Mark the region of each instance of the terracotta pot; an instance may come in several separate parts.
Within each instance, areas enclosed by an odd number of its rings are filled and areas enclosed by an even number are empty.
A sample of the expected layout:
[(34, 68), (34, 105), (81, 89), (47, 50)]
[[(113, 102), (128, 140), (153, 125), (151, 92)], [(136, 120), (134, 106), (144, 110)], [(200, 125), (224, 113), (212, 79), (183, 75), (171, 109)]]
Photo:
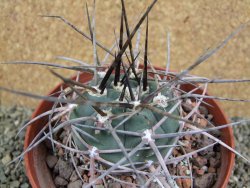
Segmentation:
[[(45, 160), (47, 150), (44, 144), (41, 144), (26, 154), (24, 158), (25, 162), (26, 173), (33, 188), (55, 188), (50, 171), (47, 166)], [(233, 168), (235, 155), (223, 147), (221, 151), (222, 161), (219, 176), (215, 186), (218, 188), (223, 188), (227, 186), (231, 173)], [(216, 125), (221, 125), (229, 123), (228, 119), (224, 113), (219, 106), (217, 102), (211, 99), (203, 99), (214, 107), (207, 106), (209, 111), (214, 117), (214, 121)], [(26, 149), (31, 142), (41, 129), (48, 120), (48, 117), (45, 117), (35, 122), (29, 126), (26, 132), (25, 138), (24, 149)], [(234, 141), (232, 127), (222, 129), (222, 141), (234, 148)], [(35, 111), (32, 116), (33, 118), (42, 113), (51, 109), (53, 104), (53, 103), (46, 101), (42, 101), (38, 107)], [(92, 75), (88, 73), (83, 73), (80, 77), (80, 81), (84, 83), (88, 81), (92, 78)], [(188, 91), (192, 90), (195, 86), (187, 85), (183, 85), (182, 88), (183, 90)], [(50, 92), (50, 95), (60, 90), (62, 84), (59, 84), (55, 89)], [(196, 93), (203, 93), (199, 89)]]

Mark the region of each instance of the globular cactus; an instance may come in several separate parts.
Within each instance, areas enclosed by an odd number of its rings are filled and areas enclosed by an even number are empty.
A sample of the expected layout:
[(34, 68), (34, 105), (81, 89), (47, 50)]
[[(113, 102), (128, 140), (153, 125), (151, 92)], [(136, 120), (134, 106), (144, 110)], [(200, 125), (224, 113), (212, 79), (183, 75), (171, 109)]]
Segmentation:
[[(119, 102), (123, 104), (131, 104), (135, 106), (133, 108), (115, 107), (104, 107), (100, 109), (107, 114), (105, 115), (100, 115), (93, 107), (85, 105), (80, 105), (74, 108), (75, 109), (71, 112), (70, 119), (92, 116), (96, 118), (73, 125), (77, 128), (79, 135), (73, 137), (76, 144), (79, 149), (83, 150), (87, 149), (79, 139), (79, 137), (91, 146), (103, 151), (108, 150), (111, 152), (100, 154), (103, 158), (114, 163), (119, 161), (124, 155), (121, 151), (117, 152), (113, 152), (109, 150), (117, 150), (121, 148), (113, 137), (108, 128), (109, 126), (117, 130), (127, 131), (144, 134), (145, 130), (152, 130), (152, 134), (162, 134), (173, 133), (177, 131), (179, 127), (179, 122), (170, 118), (164, 121), (157, 129), (153, 131), (153, 126), (163, 118), (163, 115), (148, 109), (143, 109), (134, 114), (133, 113), (142, 100), (150, 93), (154, 92), (157, 88), (155, 81), (148, 81), (148, 90), (142, 93), (139, 101), (124, 100), (120, 101), (120, 99), (122, 92), (122, 88), (120, 81), (116, 87), (113, 82), (114, 76), (112, 76), (103, 94), (95, 93), (92, 91), (85, 91), (83, 94), (86, 100), (98, 102)], [(152, 100), (146, 102), (149, 104), (167, 112), (172, 109), (175, 103), (166, 101), (173, 98), (173, 92), (168, 88), (163, 90), (163, 91)], [(118, 133), (119, 139), (124, 148), (128, 149), (132, 149), (138, 145), (142, 139), (142, 138), (138, 136), (128, 135), (123, 132)], [(132, 158), (132, 161), (137, 162), (144, 162), (148, 160), (156, 161), (156, 157), (154, 151), (151, 149), (147, 149), (141, 148), (141, 150), (135, 153)], [(165, 146), (173, 144), (173, 138), (162, 138), (155, 141), (156, 146)], [(139, 87), (138, 83), (133, 79), (130, 80), (131, 87), (135, 97), (138, 97)], [(170, 147), (164, 147), (166, 148), (159, 149), (162, 156), (165, 156)], [(126, 90), (125, 98), (130, 99), (128, 90)], [(178, 108), (171, 114), (179, 115)], [(132, 113), (132, 116), (126, 121), (123, 120)], [(104, 129), (102, 130), (94, 129), (95, 127)], [(120, 124), (118, 128), (115, 127)], [(88, 136), (85, 135), (92, 135)]]

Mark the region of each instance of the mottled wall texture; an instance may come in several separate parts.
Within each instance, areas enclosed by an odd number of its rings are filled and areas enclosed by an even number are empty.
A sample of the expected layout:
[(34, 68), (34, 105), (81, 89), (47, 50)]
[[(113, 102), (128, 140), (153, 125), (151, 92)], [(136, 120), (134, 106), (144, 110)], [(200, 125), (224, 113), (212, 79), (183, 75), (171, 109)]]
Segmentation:
[[(65, 56), (75, 58), (89, 63), (93, 62), (91, 43), (58, 20), (40, 17), (39, 15), (59, 15), (68, 19), (82, 30), (88, 32), (88, 27), (85, 6), (85, 0), (41, 0), (0, 0), (0, 63), (18, 60), (28, 60), (52, 62), (66, 64), (68, 63), (54, 58), (58, 56)], [(177, 0), (159, 0), (149, 16), (150, 29), (149, 36), (149, 57), (155, 66), (164, 66), (166, 59), (166, 34), (168, 30), (171, 34), (171, 70), (182, 70), (191, 64), (207, 49), (215, 46), (234, 30), (237, 26), (250, 20), (250, 0), (187, 0), (183, 1)], [(242, 32), (235, 37), (221, 50), (204, 64), (192, 71), (193, 74), (214, 78), (228, 78), (233, 79), (250, 78), (250, 26), (247, 26)], [(23, 90), (44, 95), (61, 81), (52, 76), (46, 68), (37, 66), (11, 65), (0, 64), (0, 85), (19, 90)], [(114, 29), (118, 32), (121, 5), (119, 0), (97, 0), (97, 12), (96, 16), (97, 32), (97, 40), (108, 47), (112, 46), (114, 39)], [(224, 84), (210, 85), (209, 90), (213, 95), (226, 97), (250, 99), (250, 83), (243, 83), (239, 84)], [(126, 0), (129, 24), (133, 25), (152, 0)], [(229, 116), (250, 116), (249, 103), (231, 102), (221, 102), (223, 108)], [(0, 92), (1, 103), (5, 105), (22, 105), (34, 108), (39, 102), (35, 100)], [(70, 76), (74, 72), (61, 70), (61, 74)], [(93, 9), (92, 1), (88, 0), (91, 13)], [(98, 49), (101, 59), (105, 55), (102, 50)], [(144, 24), (141, 31), (146, 31)]]

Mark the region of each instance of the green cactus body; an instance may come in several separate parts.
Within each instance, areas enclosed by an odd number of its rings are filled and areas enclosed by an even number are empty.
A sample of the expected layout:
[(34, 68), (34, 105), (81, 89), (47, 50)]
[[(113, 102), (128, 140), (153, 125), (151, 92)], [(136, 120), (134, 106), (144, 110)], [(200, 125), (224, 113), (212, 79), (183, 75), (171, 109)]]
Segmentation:
[[(151, 129), (163, 116), (147, 109), (143, 109), (137, 114), (133, 116), (127, 121), (118, 128), (118, 130), (121, 130), (137, 132), (143, 132), (148, 129)], [(83, 127), (79, 125), (74, 125), (83, 131), (96, 138), (95, 140), (84, 135), (79, 132), (79, 134), (84, 141), (91, 146), (94, 146), (100, 150), (120, 149), (120, 148), (116, 141), (108, 130), (102, 130), (97, 133), (94, 129)], [(96, 96), (92, 95), (88, 92), (84, 92), (83, 96), (88, 100), (99, 102), (111, 102), (118, 101), (121, 92), (114, 89), (113, 84), (109, 81), (107, 89), (107, 94), (102, 96)], [(91, 106), (83, 105), (78, 105), (72, 112), (70, 118), (72, 119), (82, 117), (94, 116), (95, 117), (100, 116)], [(170, 118), (168, 118), (159, 128), (155, 130), (155, 134), (161, 134), (172, 133), (177, 131), (179, 127), (179, 122)], [(132, 149), (138, 145), (141, 141), (141, 137), (134, 136), (121, 134), (117, 133), (123, 145), (127, 149)], [(152, 149), (147, 149), (138, 151), (131, 159), (135, 162), (145, 162), (146, 160), (150, 160), (155, 161), (156, 157)], [(115, 153), (100, 154), (101, 157), (107, 160), (115, 163), (121, 159), (125, 155), (121, 152), (113, 152)], [(120, 107), (115, 107), (111, 109), (106, 108), (102, 108), (102, 110), (109, 111), (112, 115), (116, 115), (135, 110), (133, 109), (127, 109)], [(155, 139), (156, 146), (164, 145), (168, 145), (173, 144), (173, 138)], [(82, 150), (88, 150), (80, 141), (76, 134), (73, 138), (78, 148)], [(115, 127), (127, 116), (114, 119), (110, 122), (112, 127)], [(156, 90), (156, 83), (150, 80), (148, 83), (150, 93)], [(170, 90), (166, 89), (161, 92), (161, 94), (167, 97), (172, 98), (173, 94)], [(81, 123), (83, 125), (96, 126), (96, 122), (92, 120), (88, 120)], [(173, 107), (174, 103), (172, 102), (163, 109), (167, 112)], [(130, 79), (130, 83), (133, 89), (136, 89), (137, 85), (136, 81)], [(159, 150), (163, 156), (164, 156), (170, 148), (163, 148)], [(178, 115), (179, 114), (178, 110), (174, 110), (173, 114)], [(143, 94), (142, 99), (147, 95)], [(109, 80), (113, 80), (113, 76), (112, 78)], [(162, 109), (164, 107), (158, 107)]]

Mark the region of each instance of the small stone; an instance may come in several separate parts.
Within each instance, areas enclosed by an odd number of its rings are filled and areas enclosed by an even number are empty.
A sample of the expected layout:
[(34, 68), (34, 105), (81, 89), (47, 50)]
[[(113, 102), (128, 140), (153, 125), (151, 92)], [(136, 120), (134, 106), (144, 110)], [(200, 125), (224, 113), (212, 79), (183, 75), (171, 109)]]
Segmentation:
[(59, 168), (59, 175), (67, 180), (69, 179), (74, 169), (73, 168), (70, 164), (67, 164), (67, 163), (63, 161), (63, 162), (60, 163)]
[(125, 179), (126, 182), (132, 183), (133, 179), (129, 176), (128, 175)]
[(208, 123), (206, 119), (200, 119), (199, 123), (201, 128), (206, 128)]
[(202, 169), (196, 169), (195, 171), (198, 176), (201, 176), (205, 174), (205, 170), (201, 168)]
[[(123, 177), (124, 181), (130, 183), (134, 182), (133, 181), (132, 177), (128, 176), (124, 176), (126, 177)], [(136, 188), (136, 186), (126, 184), (122, 184), (122, 188)]]
[(20, 188), (29, 188), (29, 184), (28, 183), (25, 183), (21, 184)]
[(185, 188), (190, 188), (192, 183), (192, 180), (188, 178), (184, 178), (186, 179), (182, 179), (182, 187)]
[(64, 154), (63, 148), (59, 148), (58, 150), (58, 154), (61, 158)]
[(173, 149), (172, 155), (176, 157), (180, 155), (178, 150), (177, 149)]
[(185, 135), (183, 138), (186, 140), (190, 141), (191, 137), (191, 135)]
[(62, 160), (60, 157), (59, 159), (54, 167), (53, 172), (54, 174), (58, 174), (59, 172), (59, 166)]
[(216, 174), (214, 173), (207, 173), (209, 174), (204, 174), (203, 176), (195, 178), (194, 181), (194, 187), (199, 188), (208, 188), (212, 187), (215, 182)]
[(178, 178), (175, 180), (177, 185), (178, 185), (179, 188), (182, 188), (182, 180), (179, 178)]
[(100, 184), (94, 186), (97, 188), (104, 188), (104, 185)]
[[(154, 182), (150, 183), (150, 184), (149, 188), (162, 188), (162, 186), (157, 183)], [(181, 188), (180, 186), (179, 188)]]
[(84, 173), (83, 178), (84, 182), (88, 182), (89, 179), (87, 175), (85, 174)]
[(208, 167), (206, 166), (204, 166), (200, 169), (203, 169), (206, 173), (208, 171)]
[(203, 106), (199, 106), (199, 109), (200, 113), (206, 116), (208, 115), (208, 109), (207, 108)]
[(187, 140), (183, 140), (182, 142), (184, 147), (186, 148), (184, 149), (189, 149), (190, 151), (191, 147), (191, 142)]
[(1, 160), (4, 165), (7, 165), (12, 159), (9, 153), (5, 155), (2, 159), (3, 160)]
[[(198, 144), (198, 147), (203, 148), (201, 147), (205, 147), (214, 143), (214, 140), (211, 139), (206, 136), (202, 135), (201, 139)], [(207, 148), (207, 149), (200, 152), (199, 153), (199, 154), (204, 156), (211, 152), (214, 152), (214, 147), (211, 147)]]
[(213, 119), (213, 115), (212, 114), (208, 114), (207, 116), (207, 120), (210, 121)]
[(59, 174), (62, 178), (66, 178), (64, 179), (69, 180), (70, 177), (74, 169), (73, 169), (72, 165), (64, 161), (60, 158), (59, 159), (54, 167), (54, 173), (56, 174), (60, 173)]
[(215, 173), (216, 171), (217, 170), (213, 167), (209, 167), (208, 170), (209, 173)]
[(121, 188), (121, 184), (117, 182), (113, 182), (108, 184), (108, 188)]
[(7, 177), (6, 177), (3, 169), (1, 167), (0, 170), (0, 182), (2, 183), (6, 183), (7, 179)]
[(186, 176), (186, 172), (188, 169), (188, 167), (186, 166), (178, 165), (177, 168), (178, 174), (181, 176)]
[(81, 188), (82, 186), (82, 181), (81, 180), (77, 180), (77, 181), (72, 182), (68, 184), (67, 188)]
[(185, 103), (183, 103), (182, 106), (183, 110), (188, 113), (193, 109), (191, 104)]
[(74, 182), (79, 178), (76, 171), (73, 171), (70, 177), (70, 181), (73, 182)]
[(10, 188), (19, 188), (20, 182), (16, 180), (17, 181), (14, 181), (10, 182)]
[(197, 166), (201, 168), (201, 167), (206, 165), (207, 163), (207, 159), (199, 156), (195, 158), (193, 158), (193, 163)]
[(1, 184), (1, 188), (8, 188), (6, 184)]
[(209, 163), (210, 167), (212, 167), (216, 168), (220, 166), (220, 160), (217, 159), (212, 157), (212, 158), (209, 159)]
[(46, 162), (49, 168), (53, 168), (56, 164), (58, 160), (58, 158), (56, 156), (52, 155), (48, 155), (46, 158)]
[(57, 176), (54, 181), (55, 185), (58, 186), (64, 186), (68, 184), (68, 182), (63, 178), (59, 176)]

